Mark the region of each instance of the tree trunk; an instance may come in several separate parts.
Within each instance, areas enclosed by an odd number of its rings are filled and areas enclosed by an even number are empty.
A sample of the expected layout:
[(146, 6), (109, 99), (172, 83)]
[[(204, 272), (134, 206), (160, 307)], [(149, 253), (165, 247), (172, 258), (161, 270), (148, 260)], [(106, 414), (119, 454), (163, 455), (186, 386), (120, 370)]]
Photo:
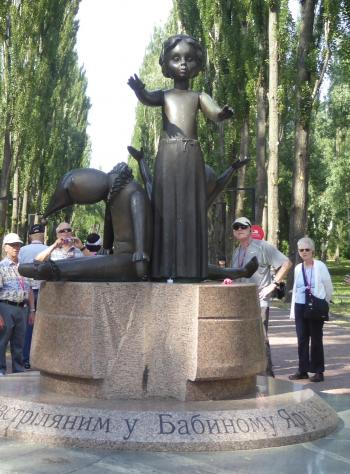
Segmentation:
[(264, 84), (259, 84), (257, 92), (257, 110), (256, 133), (256, 191), (255, 214), (255, 220), (256, 224), (263, 225), (263, 213), (266, 202), (267, 186), (266, 161), (266, 92)]
[(43, 213), (43, 209), (42, 201), (43, 197), (44, 177), (45, 171), (44, 162), (45, 164), (44, 153), (42, 149), (39, 167), (38, 188), (37, 195), (36, 204), (35, 204), (32, 199), (32, 207), (34, 203), (34, 208), (41, 214)]
[(277, 247), (278, 242), (279, 226), (278, 191), (278, 130), (279, 126), (278, 113), (278, 40), (277, 36), (278, 32), (278, 26), (277, 7), (270, 7), (269, 12), (269, 145), (268, 176), (268, 229), (267, 240)]
[[(208, 225), (209, 247), (208, 257), (210, 263), (216, 264), (219, 256), (222, 257), (226, 255), (226, 205), (223, 193), (212, 203), (208, 215)], [(224, 123), (218, 123), (219, 146), (220, 168), (224, 167), (225, 150), (224, 133)]]
[[(217, 233), (216, 231), (217, 239), (217, 245), (216, 247), (217, 257), (226, 257), (226, 229), (227, 225), (226, 214), (226, 207), (225, 196), (224, 191), (217, 201)], [(219, 122), (218, 126), (219, 142), (219, 153), (221, 165), (220, 167), (224, 169), (225, 159), (225, 143), (224, 126), (224, 122)]]
[(209, 242), (208, 257), (209, 263), (216, 264), (219, 257), (226, 255), (225, 248), (226, 212), (226, 205), (220, 198), (214, 202), (210, 208), (208, 218), (208, 228)]
[(9, 15), (6, 20), (6, 38), (3, 44), (3, 94), (6, 99), (6, 113), (3, 136), (4, 136), (3, 157), (0, 179), (0, 238), (1, 242), (6, 229), (5, 229), (8, 206), (8, 194), (10, 173), (12, 158), (11, 127), (11, 106), (11, 88), (10, 84), (11, 72), (11, 57), (10, 53), (11, 41), (11, 27)]
[(12, 157), (11, 136), (10, 131), (7, 126), (4, 133), (4, 155), (0, 179), (0, 226), (1, 238), (4, 234), (6, 229), (5, 228), (6, 218), (8, 207), (8, 192), (10, 172)]
[(266, 199), (265, 204), (263, 211), (262, 226), (262, 227), (264, 231), (266, 237), (267, 233), (267, 229), (268, 225), (267, 218), (267, 201)]
[(307, 194), (308, 190), (309, 132), (312, 108), (311, 95), (311, 76), (310, 65), (312, 61), (309, 54), (312, 52), (313, 40), (314, 10), (315, 10), (316, 0), (305, 0), (301, 5), (301, 25), (298, 49), (297, 71), (298, 75), (297, 94), (297, 113), (295, 137), (295, 157), (293, 171), (292, 194), (292, 200), (290, 218), (289, 245), (290, 257), (294, 264), (297, 258), (297, 254), (296, 249), (298, 240), (305, 235), (307, 228)]
[(233, 200), (234, 192), (229, 192), (231, 193), (227, 193), (225, 215), (226, 213), (226, 223), (227, 223), (225, 231), (225, 243), (226, 257), (228, 266), (231, 266), (231, 262), (233, 250), (233, 244), (234, 246), (233, 239), (232, 227), (233, 209), (234, 209), (233, 205), (234, 199)]
[(13, 200), (12, 207), (12, 213), (11, 232), (15, 232), (16, 233), (18, 232), (19, 202), (19, 171), (17, 166), (14, 173), (13, 182), (13, 193), (12, 202)]
[(25, 236), (27, 232), (27, 226), (28, 206), (28, 194), (29, 196), (28, 189), (28, 184), (27, 186), (23, 192), (22, 207), (21, 212), (21, 216), (19, 228), (19, 234), (23, 236)]
[[(237, 191), (235, 207), (235, 216), (238, 217), (242, 216), (244, 212), (244, 204), (245, 192), (238, 189), (246, 187), (245, 186), (246, 167), (244, 166), (238, 170), (237, 175)], [(248, 118), (246, 117), (243, 122), (241, 129), (240, 138), (240, 159), (242, 160), (248, 156), (249, 135)]]
[(337, 244), (334, 256), (334, 260), (338, 265), (340, 258), (340, 251), (339, 244)]

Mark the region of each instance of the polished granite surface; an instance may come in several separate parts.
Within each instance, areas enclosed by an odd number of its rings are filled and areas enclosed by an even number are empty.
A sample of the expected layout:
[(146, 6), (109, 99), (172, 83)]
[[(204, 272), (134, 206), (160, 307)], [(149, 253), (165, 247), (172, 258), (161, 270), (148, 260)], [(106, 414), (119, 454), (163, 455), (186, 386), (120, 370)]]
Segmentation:
[(191, 474), (238, 473), (242, 474), (256, 472), (260, 474), (282, 473), (291, 474), (295, 472), (313, 474), (348, 474), (350, 470), (350, 410), (339, 413), (345, 425), (337, 432), (322, 439), (314, 442), (276, 448), (268, 448), (260, 450), (208, 453), (136, 453), (120, 452), (116, 453), (89, 449), (45, 448), (14, 441), (0, 440), (0, 473), (23, 473), (28, 474), (69, 473), (90, 474), (95, 473), (102, 474), (106, 473), (135, 474), (157, 474), (174, 473)]
[[(281, 447), (255, 450), (202, 453), (178, 453), (114, 452), (106, 450), (53, 447), (46, 447), (25, 443), (21, 441), (0, 439), (0, 474), (13, 473), (35, 474), (64, 473), (77, 473), (82, 474), (99, 473), (163, 474), (181, 471), (182, 474), (249, 473), (256, 471), (260, 474), (270, 474), (274, 472), (289, 474), (297, 472), (312, 474), (334, 473), (338, 474), (350, 472), (350, 397), (346, 395), (333, 395), (320, 393), (319, 395), (333, 408), (337, 411), (342, 421), (337, 431), (317, 441)], [(291, 384), (280, 381), (273, 382), (263, 377), (259, 379), (259, 393), (266, 394), (269, 388), (279, 386), (279, 390), (291, 391)], [(300, 391), (301, 385), (294, 384), (295, 392)], [(3, 378), (0, 391), (4, 390)], [(20, 387), (16, 388), (20, 392)]]
[(249, 398), (228, 400), (183, 402), (172, 399), (122, 400), (105, 400), (67, 396), (60, 393), (51, 393), (42, 386), (39, 372), (29, 372), (22, 374), (15, 374), (2, 378), (0, 386), (0, 436), (9, 439), (20, 439), (29, 443), (39, 443), (44, 446), (64, 446), (71, 448), (119, 450), (124, 451), (140, 451), (195, 452), (249, 449), (257, 449), (306, 442), (324, 437), (338, 429), (341, 423), (337, 413), (311, 389), (301, 389), (300, 385), (267, 377), (258, 376), (256, 388)]

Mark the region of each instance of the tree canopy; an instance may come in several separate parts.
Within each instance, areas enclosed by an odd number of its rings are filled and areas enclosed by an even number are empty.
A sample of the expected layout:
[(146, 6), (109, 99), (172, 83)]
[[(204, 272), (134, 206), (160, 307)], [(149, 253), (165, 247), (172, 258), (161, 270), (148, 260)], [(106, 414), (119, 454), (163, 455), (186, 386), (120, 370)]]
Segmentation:
[(89, 143), (86, 131), (88, 111), (91, 105), (86, 93), (87, 83), (84, 70), (79, 65), (75, 48), (78, 25), (76, 18), (79, 6), (79, 0), (40, 0), (33, 2), (29, 0), (5, 0), (0, 3), (0, 87), (0, 145), (2, 165), (0, 179), (0, 224), (1, 236), (8, 230), (17, 231), (24, 235), (28, 222), (28, 216), (40, 214), (45, 207), (58, 181), (67, 170), (89, 165)]
[[(211, 259), (220, 254), (230, 255), (232, 245), (229, 222), (234, 215), (244, 214), (265, 228), (266, 235), (294, 258), (295, 241), (306, 233), (316, 240), (318, 250), (323, 255), (350, 256), (349, 128), (350, 118), (350, 0), (304, 0), (299, 2), (299, 17), (293, 20), (288, 0), (174, 0), (168, 23), (154, 30), (153, 37), (146, 49), (139, 75), (149, 89), (172, 87), (170, 80), (163, 77), (158, 61), (163, 41), (171, 35), (182, 32), (198, 38), (206, 48), (205, 70), (193, 80), (192, 88), (208, 92), (220, 105), (229, 104), (234, 110), (234, 118), (222, 124), (214, 124), (199, 116), (198, 134), (205, 160), (219, 175), (237, 158), (251, 157), (250, 165), (239, 171), (226, 191), (213, 205), (210, 213)], [(79, 65), (75, 48), (78, 25), (76, 18), (80, 0), (3, 0), (0, 4), (0, 236), (10, 230), (20, 232), (24, 236), (30, 217), (42, 213), (58, 181), (67, 170), (89, 165), (90, 144), (86, 129), (90, 103), (86, 93), (87, 83), (85, 72)], [(161, 129), (161, 110), (138, 104), (132, 145), (143, 148), (151, 170), (156, 155)], [(85, 233), (102, 219), (102, 206), (89, 208), (89, 218), (84, 208), (69, 209), (55, 218), (72, 218)], [(130, 163), (138, 175), (136, 163), (130, 159)], [(277, 52), (272, 56), (273, 42)]]
[[(170, 83), (164, 79), (157, 63), (162, 41), (171, 34), (183, 32), (199, 39), (206, 48), (206, 62), (204, 72), (193, 81), (193, 89), (207, 91), (221, 106), (227, 103), (234, 108), (234, 118), (223, 126), (210, 123), (200, 116), (198, 134), (205, 160), (220, 174), (235, 158), (250, 157), (251, 161), (245, 172), (238, 173), (224, 197), (226, 212), (225, 220), (214, 213), (211, 219), (219, 219), (219, 227), (225, 225), (234, 215), (245, 214), (264, 227), (269, 239), (278, 244), (294, 258), (295, 241), (306, 233), (316, 240), (319, 252), (349, 256), (350, 216), (349, 179), (350, 162), (348, 149), (349, 91), (350, 2), (346, 0), (304, 0), (299, 2), (299, 17), (294, 21), (287, 0), (174, 0), (174, 7), (167, 24), (164, 28), (155, 30), (153, 39), (148, 46), (140, 72), (140, 77), (150, 89), (170, 87)], [(161, 119), (160, 111), (138, 105), (135, 124), (134, 145), (144, 147), (150, 166), (153, 162), (160, 133)], [(277, 80), (276, 91), (272, 90), (271, 79), (271, 41), (277, 45)], [(231, 229), (227, 229), (225, 252), (230, 255), (232, 243), (229, 239)], [(271, 95), (276, 95), (276, 116), (272, 109)], [(276, 24), (274, 34), (268, 33), (273, 20)], [(250, 189), (255, 189), (255, 203), (251, 198)], [(272, 172), (266, 175), (266, 170), (271, 168), (274, 159), (275, 164)], [(277, 123), (277, 134), (271, 134), (271, 130)], [(222, 249), (216, 249), (211, 256), (222, 253)], [(235, 191), (235, 187), (244, 188), (246, 191)], [(268, 198), (273, 189), (274, 197)]]

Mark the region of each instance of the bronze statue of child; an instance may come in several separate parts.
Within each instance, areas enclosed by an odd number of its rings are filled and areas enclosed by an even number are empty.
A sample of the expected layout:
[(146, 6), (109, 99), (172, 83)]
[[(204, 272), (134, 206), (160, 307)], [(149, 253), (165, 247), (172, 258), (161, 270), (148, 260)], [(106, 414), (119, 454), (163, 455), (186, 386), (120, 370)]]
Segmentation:
[(200, 109), (206, 117), (216, 122), (229, 118), (234, 114), (226, 104), (222, 109), (207, 93), (189, 90), (190, 80), (199, 74), (203, 67), (204, 55), (201, 44), (192, 37), (185, 35), (177, 35), (165, 40), (159, 61), (164, 76), (174, 79), (174, 88), (166, 90), (148, 91), (142, 81), (135, 75), (129, 78), (128, 84), (134, 91), (139, 100), (145, 105), (162, 107), (163, 128), (155, 163), (152, 196), (152, 202), (154, 222), (152, 261), (152, 279), (168, 279), (203, 280), (208, 276), (207, 211), (206, 182), (204, 161), (197, 137), (197, 114)]

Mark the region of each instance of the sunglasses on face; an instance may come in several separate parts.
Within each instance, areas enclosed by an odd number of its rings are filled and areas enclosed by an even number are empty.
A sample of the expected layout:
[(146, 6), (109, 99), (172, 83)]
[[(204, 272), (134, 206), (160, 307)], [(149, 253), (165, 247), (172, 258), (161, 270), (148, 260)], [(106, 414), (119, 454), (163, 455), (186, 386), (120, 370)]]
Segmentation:
[(307, 248), (306, 248), (304, 249), (298, 249), (300, 253), (301, 252), (309, 252), (312, 250)]
[(249, 227), (248, 225), (240, 224), (234, 224), (233, 226), (233, 230), (237, 230), (242, 229), (244, 230), (248, 228)]
[(67, 233), (72, 232), (72, 229), (70, 228), (64, 228), (66, 229), (62, 229), (57, 232), (59, 233)]

